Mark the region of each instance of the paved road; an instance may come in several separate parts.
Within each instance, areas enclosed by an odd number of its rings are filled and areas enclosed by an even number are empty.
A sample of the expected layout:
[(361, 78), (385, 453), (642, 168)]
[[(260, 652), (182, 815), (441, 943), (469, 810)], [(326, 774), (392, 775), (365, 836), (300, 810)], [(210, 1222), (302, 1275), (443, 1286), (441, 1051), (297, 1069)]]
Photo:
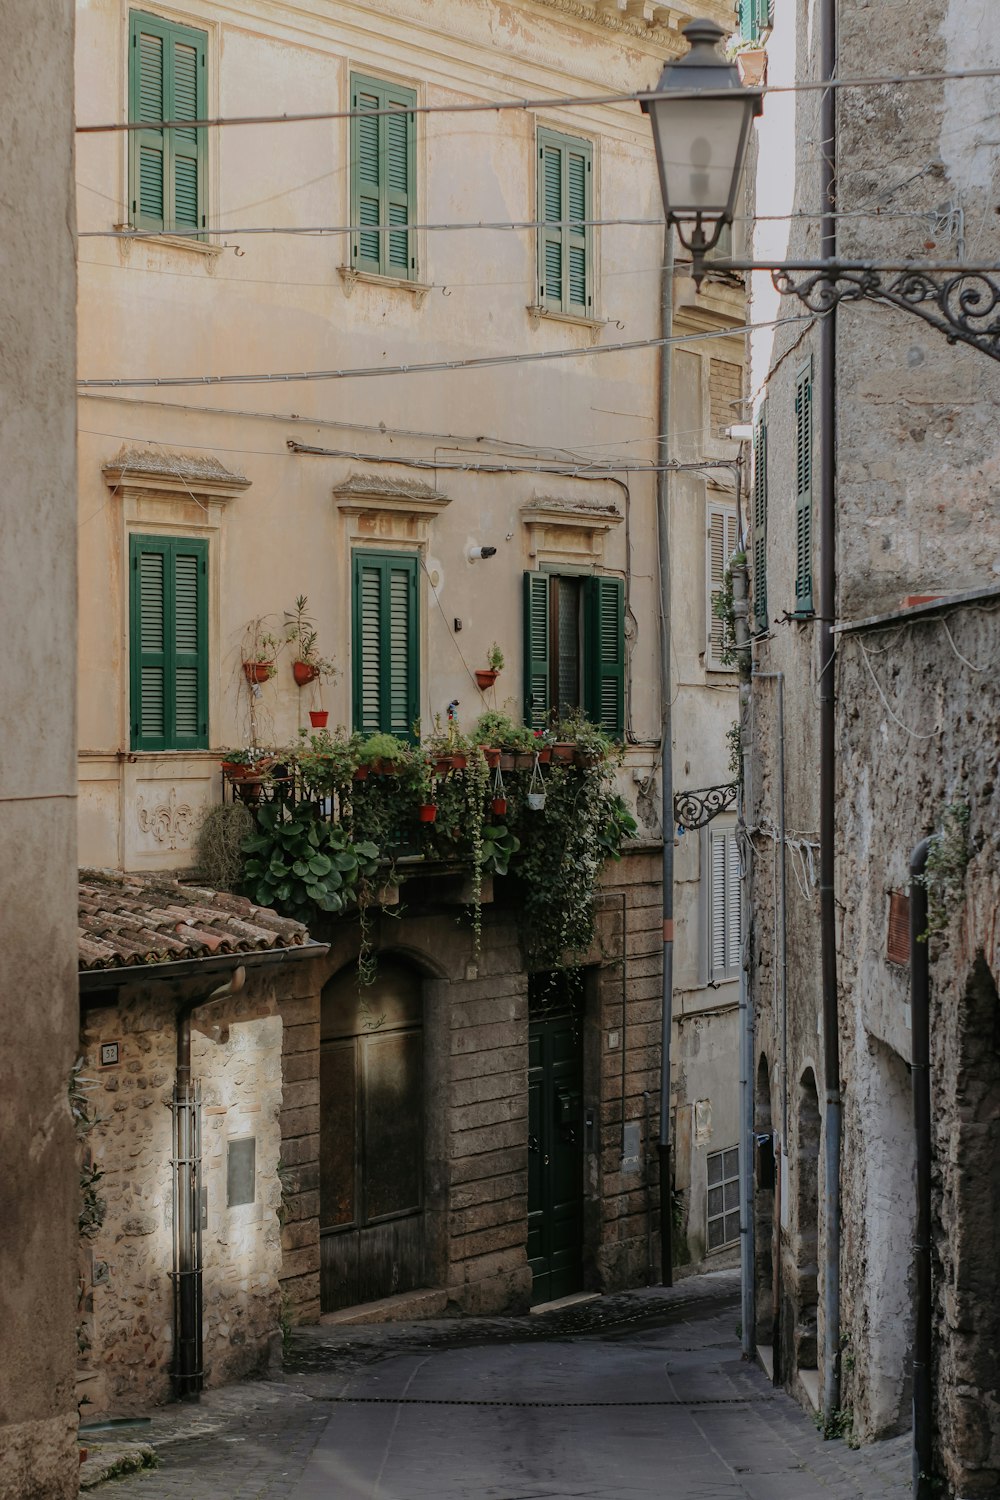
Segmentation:
[(903, 1439), (853, 1452), (842, 1442), (824, 1442), (799, 1407), (741, 1361), (735, 1331), (739, 1314), (736, 1282), (726, 1274), (685, 1282), (671, 1294), (655, 1290), (608, 1299), (544, 1319), (487, 1320), (302, 1331), (287, 1384), (254, 1382), (206, 1396), (198, 1409), (167, 1409), (154, 1419), (151, 1441), (160, 1449), (161, 1468), (96, 1492), (117, 1500), (427, 1500), (873, 1500), (904, 1500), (908, 1492), (908, 1443)]

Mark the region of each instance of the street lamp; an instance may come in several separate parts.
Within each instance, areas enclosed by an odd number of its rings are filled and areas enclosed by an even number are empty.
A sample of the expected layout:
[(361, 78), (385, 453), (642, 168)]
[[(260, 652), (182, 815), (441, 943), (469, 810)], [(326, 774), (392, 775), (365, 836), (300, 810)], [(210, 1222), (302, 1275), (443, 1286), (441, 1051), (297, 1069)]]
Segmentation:
[(718, 242), (723, 229), (732, 223), (753, 119), (762, 113), (762, 92), (743, 87), (737, 67), (725, 60), (719, 45), (726, 35), (722, 27), (708, 18), (690, 22), (682, 32), (691, 44), (688, 54), (665, 65), (654, 96), (643, 100), (641, 107), (650, 116), (666, 221), (676, 228), (682, 245), (692, 253), (692, 275), (697, 286), (705, 273), (704, 257)]

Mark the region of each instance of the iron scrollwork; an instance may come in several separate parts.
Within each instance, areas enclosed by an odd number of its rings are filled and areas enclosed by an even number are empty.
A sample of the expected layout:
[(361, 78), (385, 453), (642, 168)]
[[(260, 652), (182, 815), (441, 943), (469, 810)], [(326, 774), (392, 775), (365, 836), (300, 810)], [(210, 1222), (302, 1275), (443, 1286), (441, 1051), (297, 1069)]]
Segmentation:
[(889, 275), (871, 267), (831, 265), (796, 281), (788, 270), (775, 269), (771, 278), (778, 293), (793, 295), (810, 310), (822, 315), (844, 301), (876, 300), (912, 312), (946, 335), (949, 343), (963, 342), (1000, 362), (1000, 283), (981, 272), (958, 273), (937, 278), (922, 270), (907, 270)]
[(686, 831), (694, 831), (706, 825), (717, 816), (735, 805), (739, 783), (735, 782), (694, 791), (686, 791), (675, 794), (673, 805), (675, 822)]

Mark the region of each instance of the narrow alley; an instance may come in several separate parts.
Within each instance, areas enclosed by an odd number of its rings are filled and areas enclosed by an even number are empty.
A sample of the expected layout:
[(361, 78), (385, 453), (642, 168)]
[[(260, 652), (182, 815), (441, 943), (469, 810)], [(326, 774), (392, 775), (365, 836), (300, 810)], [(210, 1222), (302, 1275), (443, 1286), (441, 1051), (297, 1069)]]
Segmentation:
[(687, 1280), (671, 1291), (653, 1287), (527, 1318), (442, 1320), (425, 1323), (320, 1327), (297, 1331), (285, 1382), (248, 1382), (206, 1394), (198, 1406), (162, 1408), (142, 1435), (159, 1455), (156, 1469), (96, 1490), (117, 1500), (461, 1500), (786, 1500), (901, 1500), (908, 1491), (909, 1437), (856, 1451), (822, 1437), (796, 1403), (739, 1358), (737, 1274), (723, 1272)]

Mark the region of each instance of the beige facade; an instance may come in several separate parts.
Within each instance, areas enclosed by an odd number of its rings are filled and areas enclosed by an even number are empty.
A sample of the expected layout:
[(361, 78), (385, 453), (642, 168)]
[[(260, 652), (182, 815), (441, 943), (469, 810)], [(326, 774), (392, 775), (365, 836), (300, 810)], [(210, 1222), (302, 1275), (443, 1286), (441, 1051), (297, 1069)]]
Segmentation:
[[(0, 673), (5, 714), (0, 833), (0, 1006), (5, 1036), (0, 1077), (0, 1129), (5, 1145), (0, 1201), (4, 1229), (0, 1259), (4, 1357), (0, 1381), (0, 1494), (7, 1500), (59, 1500), (76, 1494), (78, 1466), (73, 1381), (75, 1302), (73, 1246), (77, 1205), (75, 1146), (67, 1092), (74, 1050), (75, 687), (74, 420), (73, 380), (75, 287), (72, 172), (72, 5), (53, 0), (30, 7), (0, 4), (0, 39), (8, 71), (0, 107), (5, 189), (0, 207), (0, 342), (4, 350), (0, 386), (0, 533), (0, 606), (8, 647)], [(40, 113), (39, 98), (58, 102)]]
[[(352, 726), (352, 556), (416, 558), (418, 715), (425, 727), (452, 704), (467, 729), (490, 702), (522, 720), (525, 573), (623, 579), (625, 602), (625, 755), (618, 784), (640, 818), (638, 847), (604, 875), (606, 943), (588, 958), (586, 1091), (596, 1116), (588, 1151), (587, 1278), (600, 1287), (644, 1280), (653, 1242), (660, 945), (657, 839), (660, 833), (655, 478), (662, 224), (648, 123), (631, 103), (414, 115), (407, 275), (360, 270), (352, 256), (351, 122), (345, 118), (207, 130), (203, 238), (122, 236), (135, 220), (126, 134), (85, 135), (79, 150), (82, 263), (80, 301), (81, 857), (87, 864), (152, 872), (190, 867), (200, 818), (223, 794), (219, 765), (224, 747), (292, 743), (320, 696), (294, 684), (287, 650), (274, 677), (253, 689), (242, 670), (251, 626), (279, 636), (298, 595), (307, 596), (321, 651), (339, 670), (322, 690), (331, 725)], [(349, 111), (357, 76), (439, 107), (631, 92), (654, 82), (687, 17), (673, 6), (562, 3), (294, 6), (146, 6), (142, 13), (200, 34), (208, 116)], [(467, 933), (455, 930), (455, 899), (437, 888), (420, 909), (381, 923), (376, 948), (415, 967), (424, 999), (428, 1099), (449, 1102), (428, 1124), (427, 1278), (468, 1311), (523, 1305), (530, 1295), (526, 1240), (528, 982), (502, 901), (487, 915), (478, 970)], [(671, 458), (711, 467), (672, 479), (676, 785), (694, 789), (731, 780), (724, 736), (735, 714), (735, 677), (710, 655), (712, 515), (735, 513), (734, 445), (722, 430), (741, 416), (743, 287), (717, 276), (698, 295), (680, 271), (675, 288)], [(686, 1145), (679, 1176), (694, 1259), (705, 1253), (707, 1154), (735, 1147), (735, 974), (710, 979), (706, 845), (687, 834), (678, 867), (678, 1117)], [(138, 538), (204, 543), (208, 637), (205, 732), (197, 749), (138, 748), (131, 703), (130, 543)], [(296, 1318), (319, 1313), (319, 1009), (300, 997), (293, 1053), (286, 1014), (282, 1159), (294, 1204), (283, 1231), (285, 1291)], [(538, 146), (546, 131), (582, 144), (590, 180), (589, 304), (566, 313), (540, 297), (537, 229)], [(131, 10), (124, 0), (96, 0), (79, 11), (77, 112), (81, 121), (122, 121), (128, 113)], [(331, 926), (330, 979), (356, 959), (356, 929)], [(494, 641), (507, 661), (488, 701), (474, 682)], [(206, 384), (196, 378), (308, 371), (315, 379)], [(639, 1161), (622, 1176), (627, 1122), (638, 1126)], [(626, 1010), (615, 942), (627, 933)], [(481, 1160), (487, 1135), (504, 1136), (496, 1162)], [(507, 1094), (476, 1082), (495, 1070), (510, 1082)], [(706, 8), (731, 24), (734, 7), (716, 0)]]
[[(994, 360), (969, 347), (955, 346), (912, 314), (863, 302), (840, 307), (836, 338), (836, 598), (827, 604), (820, 592), (819, 508), (821, 447), (819, 333), (816, 321), (754, 331), (751, 360), (756, 422), (766, 426), (766, 619), (755, 622), (754, 671), (783, 674), (785, 786), (779, 780), (778, 682), (758, 678), (750, 711), (753, 946), (751, 977), (757, 1020), (757, 1131), (774, 1137), (777, 1197), (763, 1156), (758, 1161), (757, 1266), (758, 1339), (775, 1345), (780, 1377), (804, 1398), (818, 1391), (816, 1370), (842, 1350), (840, 1406), (862, 1441), (905, 1428), (910, 1419), (914, 1321), (914, 1133), (910, 1070), (913, 1045), (905, 906), (900, 938), (890, 939), (890, 915), (909, 886), (909, 853), (924, 835), (942, 831), (955, 804), (969, 812), (971, 845), (945, 925), (931, 946), (934, 1197), (934, 1472), (945, 1493), (972, 1496), (997, 1492), (997, 1371), (991, 1340), (996, 1288), (972, 1241), (992, 1234), (996, 1197), (984, 1189), (978, 1155), (956, 1145), (970, 1120), (978, 1147), (997, 1127), (984, 1095), (996, 1083), (984, 1033), (983, 995), (996, 993), (994, 791), (998, 705), (983, 665), (997, 654), (996, 563), (1000, 531), (994, 471), (1000, 375)], [(845, 259), (996, 262), (998, 246), (990, 194), (998, 159), (978, 124), (994, 107), (995, 83), (955, 80), (893, 97), (875, 88), (843, 95), (838, 109), (838, 254)], [(837, 969), (844, 1118), (839, 1220), (830, 1216), (823, 1153), (828, 1123), (820, 1017), (818, 615), (835, 620)], [(817, 95), (769, 95), (757, 138), (755, 255), (767, 263), (818, 254)], [(909, 9), (904, 30), (869, 6), (843, 0), (839, 8), (841, 74), (863, 76), (877, 51), (884, 72), (962, 68), (975, 7), (956, 0), (925, 0)], [(796, 394), (812, 371), (812, 608), (796, 611)], [(766, 43), (768, 83), (782, 86), (815, 70), (818, 4), (779, 7)], [(754, 321), (802, 315), (801, 303), (777, 295), (764, 274), (754, 277)], [(839, 1237), (842, 1327), (827, 1330), (823, 1316), (827, 1250)], [(997, 35), (979, 32), (977, 64), (996, 63)], [(781, 861), (787, 877), (786, 943), (782, 948)], [(776, 838), (783, 789), (787, 831), (783, 852)], [(756, 549), (755, 594), (764, 582)]]

